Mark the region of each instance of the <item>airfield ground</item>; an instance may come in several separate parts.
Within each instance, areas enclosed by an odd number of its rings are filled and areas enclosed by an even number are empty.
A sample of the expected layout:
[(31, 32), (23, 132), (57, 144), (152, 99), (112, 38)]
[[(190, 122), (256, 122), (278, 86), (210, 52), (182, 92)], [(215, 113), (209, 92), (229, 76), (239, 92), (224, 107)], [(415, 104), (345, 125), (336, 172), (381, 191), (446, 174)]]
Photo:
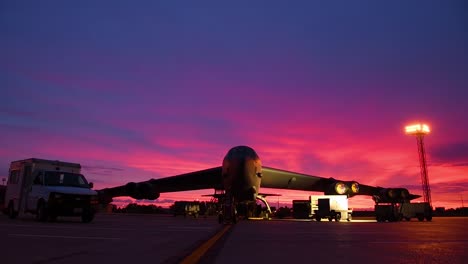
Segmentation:
[(468, 218), (456, 217), (439, 217), (430, 222), (419, 222), (379, 223), (366, 219), (357, 219), (350, 222), (327, 222), (281, 220), (259, 221), (242, 221), (235, 225), (226, 227), (217, 223), (215, 218), (190, 218), (150, 215), (99, 214), (91, 224), (82, 224), (78, 218), (60, 218), (54, 223), (36, 223), (31, 215), (12, 220), (0, 214), (0, 263), (131, 263), (192, 263), (196, 262), (201, 254), (205, 253), (201, 258), (199, 263), (304, 263), (309, 262), (348, 263), (468, 263), (468, 241), (466, 228)]

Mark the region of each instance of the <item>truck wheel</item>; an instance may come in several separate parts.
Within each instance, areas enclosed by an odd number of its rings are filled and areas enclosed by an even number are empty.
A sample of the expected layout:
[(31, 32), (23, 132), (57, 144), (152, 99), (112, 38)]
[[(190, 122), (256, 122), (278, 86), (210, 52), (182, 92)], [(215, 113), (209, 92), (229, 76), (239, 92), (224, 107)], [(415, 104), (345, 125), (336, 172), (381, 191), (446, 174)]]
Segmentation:
[(82, 222), (85, 223), (89, 223), (93, 221), (95, 215), (94, 212), (88, 210), (84, 210), (82, 215), (81, 218)]
[(335, 216), (335, 221), (338, 222), (341, 220), (341, 214), (339, 213), (338, 212)]
[(321, 217), (317, 216), (315, 218), (317, 222), (320, 222), (321, 221)]
[(328, 216), (328, 220), (331, 222), (333, 219), (334, 218), (330, 216), (329, 218)]
[(47, 215), (47, 211), (45, 205), (43, 201), (40, 201), (38, 204), (36, 214), (36, 220), (41, 222), (45, 222), (46, 221), (48, 216)]
[(15, 212), (13, 202), (9, 202), (8, 208), (8, 212), (7, 210), (9, 218), (13, 219), (16, 218), (17, 214), (17, 212)]
[(426, 221), (431, 221), (432, 220), (432, 216), (426, 216)]
[(55, 222), (57, 221), (57, 217), (59, 217), (54, 213), (49, 212), (48, 220), (51, 222)]

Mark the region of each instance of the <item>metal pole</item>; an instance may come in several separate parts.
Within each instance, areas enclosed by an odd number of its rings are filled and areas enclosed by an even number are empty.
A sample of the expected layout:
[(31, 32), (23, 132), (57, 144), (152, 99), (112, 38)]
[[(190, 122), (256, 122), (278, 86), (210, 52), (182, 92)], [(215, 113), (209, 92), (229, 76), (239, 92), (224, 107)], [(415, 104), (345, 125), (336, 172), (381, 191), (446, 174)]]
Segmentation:
[(421, 176), (422, 186), (424, 201), (428, 203), (431, 208), (432, 208), (431, 195), (430, 187), (429, 183), (427, 167), (425, 150), (424, 145), (424, 136), (423, 134), (419, 134), (416, 138), (417, 139), (418, 151), (420, 163), (420, 170)]

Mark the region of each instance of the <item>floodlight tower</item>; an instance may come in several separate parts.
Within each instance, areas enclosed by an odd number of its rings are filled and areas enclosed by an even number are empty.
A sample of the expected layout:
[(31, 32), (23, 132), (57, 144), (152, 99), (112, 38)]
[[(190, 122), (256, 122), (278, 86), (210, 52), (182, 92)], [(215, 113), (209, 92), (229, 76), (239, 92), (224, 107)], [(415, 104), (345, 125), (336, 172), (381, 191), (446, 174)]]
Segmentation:
[(425, 135), (429, 134), (430, 130), (429, 126), (425, 124), (415, 124), (404, 127), (406, 134), (416, 136), (420, 165), (420, 170), (422, 185), (423, 194), (424, 202), (427, 202), (432, 209), (431, 194), (429, 182), (427, 166), (426, 161), (426, 155), (424, 145), (424, 139), (423, 141)]

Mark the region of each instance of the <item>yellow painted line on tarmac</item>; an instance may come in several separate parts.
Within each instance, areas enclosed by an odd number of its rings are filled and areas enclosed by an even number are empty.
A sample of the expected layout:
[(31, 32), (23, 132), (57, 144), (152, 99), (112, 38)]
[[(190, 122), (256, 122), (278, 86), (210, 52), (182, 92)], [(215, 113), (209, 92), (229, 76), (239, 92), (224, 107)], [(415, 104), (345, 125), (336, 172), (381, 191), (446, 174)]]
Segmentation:
[(230, 229), (232, 225), (226, 225), (225, 227), (204, 243), (196, 249), (188, 256), (183, 259), (180, 263), (181, 264), (195, 264), (199, 262), (201, 258), (218, 240)]

